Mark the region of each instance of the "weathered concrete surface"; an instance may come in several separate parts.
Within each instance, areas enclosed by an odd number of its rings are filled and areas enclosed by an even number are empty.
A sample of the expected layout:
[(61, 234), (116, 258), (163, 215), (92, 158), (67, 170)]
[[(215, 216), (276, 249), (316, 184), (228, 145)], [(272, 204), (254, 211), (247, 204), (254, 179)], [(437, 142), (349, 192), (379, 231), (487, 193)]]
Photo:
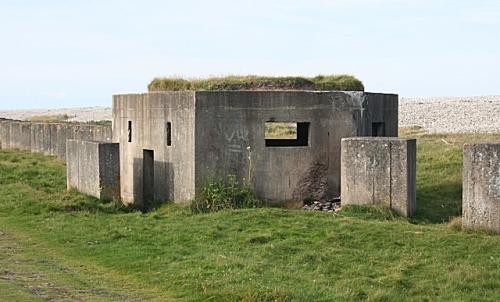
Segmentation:
[(30, 145), (31, 124), (25, 122), (13, 121), (10, 125), (10, 148), (17, 149), (28, 149), (29, 151)]
[(112, 127), (99, 125), (86, 125), (67, 123), (38, 123), (0, 119), (0, 148), (14, 148), (41, 153), (48, 155), (54, 155), (63, 160), (66, 158), (66, 140), (73, 139), (103, 141), (111, 141), (112, 135)]
[(342, 138), (341, 173), (341, 200), (343, 205), (350, 204), (384, 204), (406, 217), (414, 215), (416, 208), (416, 140), (412, 139), (363, 137)]
[[(160, 201), (174, 200), (180, 202), (190, 200), (194, 195), (194, 152), (195, 146), (194, 135), (195, 113), (194, 109), (195, 103), (194, 92), (163, 92), (128, 95), (114, 95), (113, 100), (113, 142), (120, 142), (121, 172), (121, 183), (122, 199), (125, 204), (134, 203), (139, 206), (144, 206), (152, 199)], [(171, 124), (171, 145), (167, 145), (167, 123)], [(152, 154), (153, 158), (144, 158), (144, 154)], [(131, 126), (130, 143), (129, 140), (129, 122)]]
[[(154, 200), (173, 200), (181, 202), (192, 198), (209, 178), (235, 175), (239, 181), (249, 183), (259, 197), (274, 202), (295, 199), (336, 197), (340, 195), (340, 142), (342, 137), (372, 135), (373, 123), (383, 124), (383, 136), (397, 136), (398, 96), (356, 92), (268, 91), (197, 92), (164, 92), (140, 94), (118, 95), (113, 96), (113, 141), (120, 143), (122, 194), (123, 202), (142, 205), (148, 190), (154, 190)], [(265, 123), (270, 121), (309, 123), (308, 142), (306, 146), (282, 147), (270, 147), (265, 144)], [(171, 147), (167, 143), (166, 123), (171, 123)], [(152, 171), (154, 185), (150, 186), (147, 175)], [(154, 157), (153, 169), (148, 167), (152, 153)], [(129, 143), (129, 122), (132, 128), (131, 139)]]
[(0, 121), (0, 148), (5, 149), (11, 148), (10, 147), (10, 125), (11, 121), (9, 120), (3, 119), (1, 120)]
[[(360, 92), (256, 91), (248, 92), (239, 92), (196, 92), (196, 151), (195, 158), (196, 188), (201, 188), (206, 179), (215, 176), (236, 175), (239, 180), (248, 180), (255, 193), (260, 197), (271, 202), (280, 202), (286, 200), (321, 199), (340, 196), (340, 154), (341, 138), (371, 134), (372, 124), (379, 122), (385, 124), (385, 136), (397, 136), (398, 132), (397, 123), (398, 95), (382, 95)], [(300, 147), (269, 147), (265, 145), (265, 125), (268, 121), (309, 123), (308, 145)]]
[(464, 227), (478, 229), (486, 229), (500, 234), (500, 142), (494, 143), (464, 144), (464, 161), (463, 184), (463, 216), (462, 221)]
[(398, 137), (398, 110), (399, 104), (397, 95), (377, 93), (357, 93), (353, 93), (353, 95), (357, 95), (362, 101), (362, 106), (363, 110), (362, 114), (361, 131), (357, 133), (360, 136), (372, 136), (373, 125), (379, 123), (383, 123), (385, 132), (378, 136), (391, 137)]
[(74, 188), (89, 195), (105, 200), (120, 200), (120, 176), (119, 153), (119, 144), (102, 142), (73, 140), (67, 140), (67, 189)]

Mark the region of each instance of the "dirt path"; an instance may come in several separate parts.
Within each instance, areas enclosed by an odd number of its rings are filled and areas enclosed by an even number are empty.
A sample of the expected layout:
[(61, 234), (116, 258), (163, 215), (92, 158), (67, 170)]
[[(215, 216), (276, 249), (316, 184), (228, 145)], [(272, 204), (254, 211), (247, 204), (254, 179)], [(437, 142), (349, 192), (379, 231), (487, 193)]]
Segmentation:
[(154, 300), (154, 298), (127, 293), (126, 289), (106, 287), (96, 275), (88, 274), (83, 262), (78, 269), (44, 253), (43, 248), (28, 238), (22, 238), (0, 226), (0, 301), (9, 301), (137, 301)]

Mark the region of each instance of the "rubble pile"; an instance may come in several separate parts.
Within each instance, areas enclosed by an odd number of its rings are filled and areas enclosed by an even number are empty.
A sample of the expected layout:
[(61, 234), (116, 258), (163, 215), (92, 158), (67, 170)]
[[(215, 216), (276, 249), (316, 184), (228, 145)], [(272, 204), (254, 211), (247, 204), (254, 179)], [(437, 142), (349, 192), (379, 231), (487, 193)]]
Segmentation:
[(313, 202), (305, 205), (301, 208), (308, 211), (315, 211), (334, 212), (339, 211), (341, 208), (341, 203), (340, 198), (335, 198), (331, 200), (318, 201), (320, 200), (314, 201)]

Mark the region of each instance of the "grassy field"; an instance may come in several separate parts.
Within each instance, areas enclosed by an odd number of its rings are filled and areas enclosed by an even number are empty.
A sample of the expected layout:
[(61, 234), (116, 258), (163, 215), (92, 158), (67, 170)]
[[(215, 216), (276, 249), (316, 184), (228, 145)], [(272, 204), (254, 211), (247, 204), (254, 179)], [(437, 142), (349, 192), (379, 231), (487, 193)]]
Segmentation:
[(418, 214), (410, 221), (397, 217), (383, 208), (351, 208), (334, 215), (276, 208), (246, 209), (194, 215), (184, 206), (166, 205), (148, 213), (128, 211), (112, 203), (105, 203), (78, 193), (65, 191), (65, 166), (56, 159), (18, 151), (0, 150), (0, 301), (76, 300), (100, 301), (378, 301), (500, 301), (500, 236), (479, 232), (462, 231), (454, 218), (460, 214), (462, 149), (463, 142), (487, 139), (500, 140), (500, 136), (426, 135), (417, 129), (408, 129), (403, 135), (418, 137)]
[[(78, 123), (73, 121), (68, 121), (71, 119), (76, 117), (76, 115), (68, 116), (70, 115), (64, 114), (56, 114), (54, 115), (38, 115), (32, 116), (26, 120), (32, 122), (53, 123)], [(79, 124), (98, 125), (107, 125), (111, 126), (112, 122), (109, 120), (98, 120), (96, 121), (78, 122)]]
[(34, 122), (66, 122), (73, 117), (66, 114), (57, 114), (55, 115), (39, 115), (33, 116), (29, 118), (29, 121)]
[(297, 139), (297, 123), (277, 122), (265, 122), (265, 139)]

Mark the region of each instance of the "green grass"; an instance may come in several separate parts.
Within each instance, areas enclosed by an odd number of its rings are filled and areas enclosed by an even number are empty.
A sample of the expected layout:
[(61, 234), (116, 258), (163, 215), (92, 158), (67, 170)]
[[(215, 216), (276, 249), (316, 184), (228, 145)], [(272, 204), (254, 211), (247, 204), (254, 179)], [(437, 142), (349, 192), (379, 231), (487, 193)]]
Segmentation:
[(66, 122), (73, 116), (70, 116), (66, 114), (58, 114), (54, 115), (41, 115), (33, 116), (28, 119), (28, 121), (35, 122)]
[(195, 90), (206, 90), (210, 91), (221, 90), (225, 91), (240, 90), (333, 90), (356, 91), (364, 91), (364, 87), (361, 81), (350, 75), (337, 75), (317, 76), (312, 78), (300, 77), (269, 77), (248, 75), (250, 76), (236, 76), (218, 77), (195, 79), (187, 79), (175, 77), (159, 78), (154, 79), (148, 86), (148, 91), (172, 91)]
[(5, 301), (44, 301), (42, 297), (39, 297), (30, 293), (24, 288), (3, 280), (0, 280), (0, 293), (2, 297)]
[(31, 117), (27, 119), (27, 121), (32, 122), (55, 123), (64, 123), (81, 124), (96, 125), (111, 126), (113, 121), (109, 120), (101, 120), (82, 122), (69, 121), (69, 119), (76, 117), (76, 115), (71, 116), (66, 114), (57, 114), (55, 115), (41, 115), (31, 116)]
[[(469, 301), (500, 301), (500, 236), (479, 232), (462, 231), (447, 220), (459, 214), (461, 173), (461, 144), (466, 141), (495, 137), (451, 136), (432, 136), (406, 130), (405, 135), (418, 136), (418, 215), (410, 221), (398, 217), (385, 208), (348, 207), (336, 215), (275, 208), (228, 210), (206, 214), (192, 214), (189, 208), (176, 205), (165, 205), (147, 213), (126, 210), (112, 203), (104, 203), (76, 192), (65, 192), (65, 165), (53, 158), (16, 151), (0, 150), (0, 235), (0, 294), (5, 301), (37, 299), (40, 295), (54, 299), (105, 301), (175, 300), (184, 301)], [(38, 278), (27, 278), (35, 274)]]
[(265, 139), (297, 139), (297, 123), (277, 122), (265, 122)]
[(229, 175), (228, 180), (218, 179), (211, 179), (206, 182), (201, 191), (190, 203), (190, 208), (192, 213), (204, 213), (215, 212), (227, 209), (241, 209), (256, 208), (262, 206), (262, 202), (256, 197), (248, 185), (237, 181), (234, 175)]
[(400, 132), (402, 136), (417, 138), (417, 202), (418, 210), (415, 219), (417, 221), (437, 223), (442, 222), (447, 222), (454, 217), (461, 216), (462, 193), (463, 144), (467, 142), (488, 141), (500, 141), (500, 135), (477, 134), (473, 135), (464, 134), (462, 135), (449, 135), (441, 134), (429, 135), (417, 128), (411, 129), (404, 129)]
[(97, 120), (93, 121), (88, 121), (80, 124), (98, 125), (103, 126), (110, 126), (112, 125), (112, 121), (110, 120)]

